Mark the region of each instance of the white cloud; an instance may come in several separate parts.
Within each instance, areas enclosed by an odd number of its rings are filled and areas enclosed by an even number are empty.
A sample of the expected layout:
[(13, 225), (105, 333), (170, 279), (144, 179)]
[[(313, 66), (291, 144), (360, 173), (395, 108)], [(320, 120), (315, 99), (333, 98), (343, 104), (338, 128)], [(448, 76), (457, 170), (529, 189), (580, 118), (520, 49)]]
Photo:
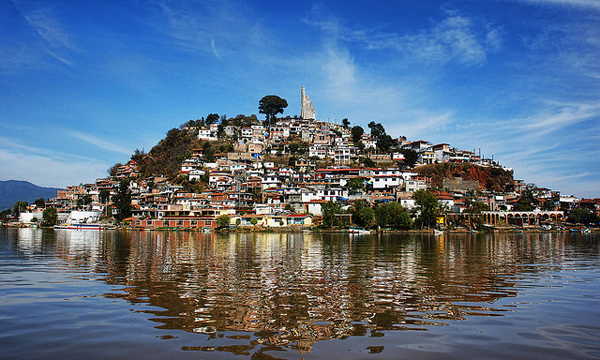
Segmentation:
[(15, 7), (31, 27), (34, 28), (42, 40), (42, 47), (46, 53), (55, 59), (66, 65), (71, 66), (74, 62), (68, 59), (65, 54), (60, 55), (59, 52), (80, 52), (80, 49), (74, 44), (70, 35), (63, 28), (58, 20), (54, 10), (49, 7), (44, 7), (40, 6), (36, 3), (30, 3), (12, 0)]
[(479, 24), (472, 19), (455, 11), (444, 11), (446, 17), (438, 23), (433, 23), (431, 27), (414, 33), (402, 34), (391, 32), (385, 32), (378, 28), (364, 29), (353, 29), (342, 25), (340, 21), (333, 18), (323, 19), (324, 16), (319, 8), (313, 8), (312, 16), (317, 19), (304, 21), (319, 28), (332, 37), (345, 41), (364, 44), (367, 49), (374, 50), (389, 49), (397, 51), (403, 57), (413, 57), (417, 60), (443, 64), (453, 61), (466, 66), (479, 66), (486, 63), (488, 54), (497, 52), (503, 47), (503, 32), (501, 28), (495, 27), (490, 24)]
[(85, 133), (75, 130), (66, 130), (65, 132), (74, 138), (103, 149), (122, 154), (129, 155), (133, 152), (131, 150), (125, 147), (116, 144), (107, 140)]
[(108, 168), (107, 164), (101, 162), (85, 160), (86, 161), (71, 159), (69, 160), (14, 150), (0, 149), (0, 177), (3, 180), (26, 180), (40, 186), (59, 187), (63, 187), (74, 184), (94, 182), (97, 177), (105, 176)]
[(521, 0), (529, 3), (544, 4), (556, 5), (567, 6), (572, 6), (600, 10), (600, 2), (596, 0)]

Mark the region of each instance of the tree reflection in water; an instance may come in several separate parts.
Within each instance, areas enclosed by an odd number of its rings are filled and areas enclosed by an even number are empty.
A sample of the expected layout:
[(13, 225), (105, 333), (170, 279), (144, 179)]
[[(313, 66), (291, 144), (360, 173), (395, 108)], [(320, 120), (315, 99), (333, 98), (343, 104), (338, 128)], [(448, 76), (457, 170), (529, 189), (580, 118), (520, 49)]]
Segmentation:
[[(427, 331), (430, 326), (445, 326), (469, 316), (501, 316), (512, 308), (493, 305), (497, 299), (514, 296), (529, 283), (522, 281), (522, 274), (551, 269), (565, 251), (564, 238), (560, 235), (549, 238), (542, 234), (520, 235), (446, 235), (439, 237), (424, 235), (388, 235), (349, 237), (341, 234), (309, 234), (233, 233), (222, 235), (179, 232), (104, 233), (100, 241), (98, 271), (106, 274), (105, 282), (124, 286), (121, 290), (104, 296), (125, 299), (133, 304), (146, 304), (141, 311), (151, 314), (157, 328), (204, 334), (212, 339), (242, 340), (244, 344), (203, 346), (184, 346), (182, 350), (223, 351), (245, 355), (290, 349), (308, 353), (317, 341), (358, 336), (384, 336), (384, 331), (401, 330)], [(373, 346), (366, 350), (378, 354), (384, 347)]]

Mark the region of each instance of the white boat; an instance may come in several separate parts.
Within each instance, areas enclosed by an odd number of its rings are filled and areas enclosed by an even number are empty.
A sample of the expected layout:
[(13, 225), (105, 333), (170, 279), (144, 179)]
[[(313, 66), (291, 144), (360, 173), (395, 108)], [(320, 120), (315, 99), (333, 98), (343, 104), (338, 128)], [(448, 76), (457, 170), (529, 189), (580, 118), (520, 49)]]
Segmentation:
[(439, 236), (443, 235), (443, 231), (436, 229), (434, 229), (434, 234), (435, 236)]
[(349, 233), (354, 234), (370, 234), (370, 230), (364, 229), (365, 228), (355, 227), (350, 227), (348, 230)]
[(55, 229), (59, 230), (63, 229), (70, 230), (102, 230), (102, 227), (103, 228), (101, 224), (91, 223), (69, 223), (65, 224), (55, 225), (54, 228)]

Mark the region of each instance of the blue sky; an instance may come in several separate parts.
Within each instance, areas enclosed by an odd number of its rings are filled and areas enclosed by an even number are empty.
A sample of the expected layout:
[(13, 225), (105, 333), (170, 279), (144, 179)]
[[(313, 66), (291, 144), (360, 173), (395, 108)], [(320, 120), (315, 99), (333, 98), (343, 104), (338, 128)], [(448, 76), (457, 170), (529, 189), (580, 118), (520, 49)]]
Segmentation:
[(258, 114), (258, 100), (273, 93), (288, 100), (285, 115), (300, 115), (300, 86), (305, 86), (320, 119), (339, 123), (344, 118), (364, 127), (371, 121), (382, 123), (389, 134), (450, 145), (465, 150), (477, 149), (515, 171), (516, 178), (581, 197), (600, 197), (600, 0), (335, 1), (319, 2), (225, 1), (44, 1), (0, 0), (0, 180), (27, 180), (46, 187), (92, 182), (107, 175), (107, 169), (117, 162), (125, 162), (136, 148), (150, 150), (171, 128), (214, 112), (228, 116)]

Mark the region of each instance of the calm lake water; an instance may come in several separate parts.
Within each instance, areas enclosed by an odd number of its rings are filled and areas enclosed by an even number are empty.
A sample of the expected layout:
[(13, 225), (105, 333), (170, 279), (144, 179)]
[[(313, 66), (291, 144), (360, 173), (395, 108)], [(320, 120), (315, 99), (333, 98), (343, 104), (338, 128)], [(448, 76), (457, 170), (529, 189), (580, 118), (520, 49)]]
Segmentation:
[(571, 359), (600, 358), (600, 247), (598, 234), (468, 234), (436, 236), (420, 235), (351, 236), (336, 234), (202, 234), (179, 232), (75, 231), (1, 228), (0, 233), (0, 359), (55, 359), (172, 358), (331, 359), (332, 355), (343, 358), (412, 359)]

